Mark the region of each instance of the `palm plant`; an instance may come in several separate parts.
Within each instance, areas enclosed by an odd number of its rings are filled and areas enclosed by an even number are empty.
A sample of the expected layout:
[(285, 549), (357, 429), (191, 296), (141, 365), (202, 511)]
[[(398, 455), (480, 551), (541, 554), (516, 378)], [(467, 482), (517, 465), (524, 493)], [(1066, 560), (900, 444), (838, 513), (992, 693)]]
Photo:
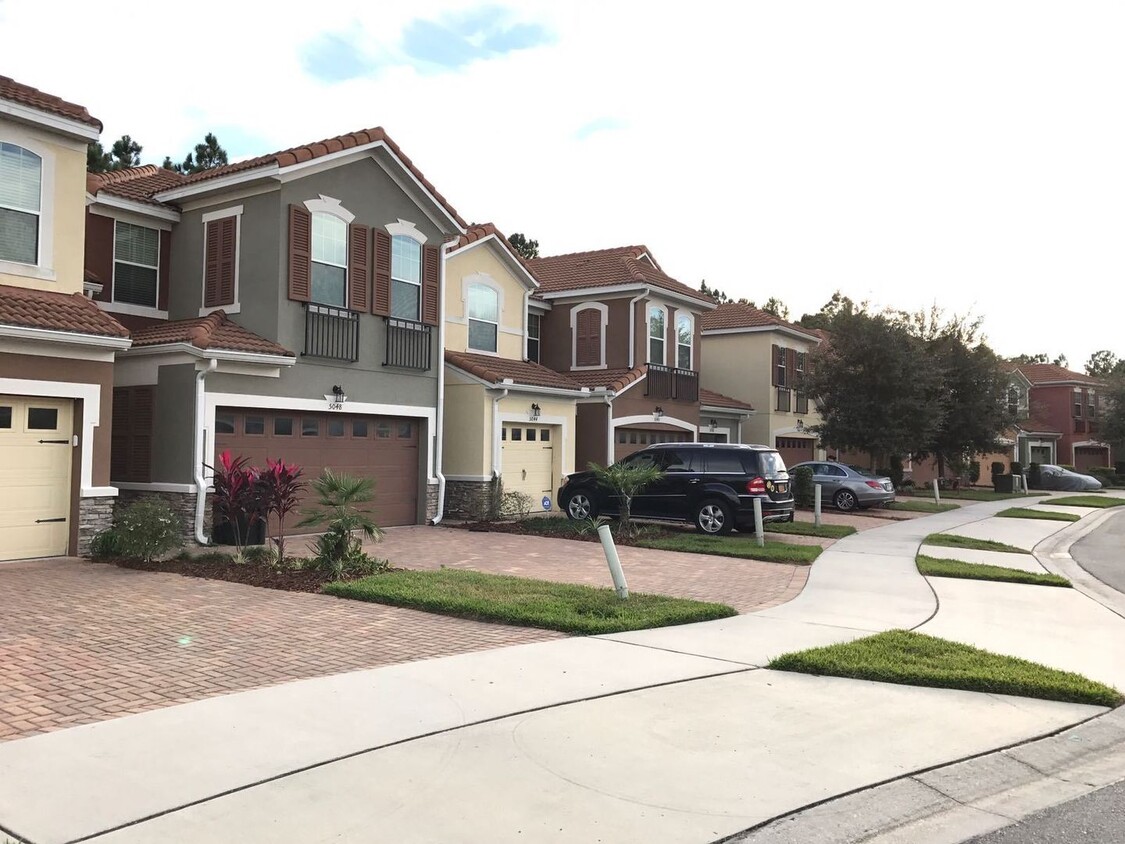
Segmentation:
[(589, 464), (589, 468), (594, 474), (600, 484), (609, 488), (618, 499), (619, 523), (619, 532), (624, 536), (631, 536), (634, 531), (631, 515), (633, 498), (646, 487), (660, 479), (664, 473), (655, 463), (635, 461), (631, 462), (623, 461), (605, 468), (595, 463)]
[(325, 525), (327, 529), (317, 542), (317, 560), (338, 576), (351, 566), (352, 562), (366, 557), (362, 551), (362, 536), (376, 541), (383, 536), (383, 530), (371, 519), (371, 511), (362, 507), (373, 499), (375, 482), (372, 478), (338, 474), (326, 468), (321, 476), (310, 483), (317, 498), (316, 507), (305, 511), (305, 518), (298, 523), (300, 527)]

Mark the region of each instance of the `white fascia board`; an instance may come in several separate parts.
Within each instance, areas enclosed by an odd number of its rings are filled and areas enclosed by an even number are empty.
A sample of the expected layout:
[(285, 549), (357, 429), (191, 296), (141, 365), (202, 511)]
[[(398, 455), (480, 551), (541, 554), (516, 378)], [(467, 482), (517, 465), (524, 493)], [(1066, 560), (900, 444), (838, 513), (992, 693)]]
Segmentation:
[(814, 344), (819, 344), (822, 340), (815, 335), (809, 334), (783, 326), (770, 325), (772, 326), (754, 326), (718, 329), (705, 329), (701, 331), (703, 337), (710, 336), (776, 332), (808, 341)]
[(5, 337), (101, 348), (123, 351), (128, 349), (132, 342), (130, 338), (124, 337), (113, 337), (7, 325), (0, 325), (0, 337)]
[(543, 299), (552, 300), (601, 298), (614, 296), (622, 298), (640, 292), (649, 291), (654, 296), (663, 297), (675, 302), (687, 304), (702, 310), (712, 310), (715, 306), (691, 297), (648, 284), (631, 283), (596, 287), (580, 288), (563, 291), (543, 292), (539, 294)]
[(125, 358), (178, 354), (186, 354), (199, 359), (211, 359), (248, 364), (257, 364), (274, 367), (281, 366), (293, 366), (296, 362), (296, 357), (215, 349), (201, 349), (185, 342), (176, 342), (135, 348), (123, 354)]
[(494, 251), (500, 252), (504, 261), (520, 279), (525, 288), (532, 290), (539, 288), (539, 283), (523, 264), (515, 258), (508, 247), (493, 233), (483, 238), (447, 253), (447, 257), (451, 258), (479, 246), (492, 242)]
[(215, 178), (205, 179), (198, 182), (156, 193), (153, 198), (163, 202), (175, 202), (181, 199), (206, 193), (221, 191), (246, 183), (277, 176), (280, 169), (276, 163), (271, 163), (253, 169)]
[(742, 410), (726, 407), (705, 405), (701, 403), (699, 411), (711, 414), (734, 416), (746, 418), (753, 415), (754, 411)]
[[(170, 208), (160, 207), (111, 195), (101, 189), (94, 198), (92, 213), (98, 213), (96, 206), (100, 205), (110, 209), (126, 211), (143, 217), (156, 219), (171, 222), (179, 222), (181, 218), (180, 212)], [(103, 216), (113, 216), (112, 213), (101, 212)]]
[(541, 299), (533, 298), (529, 298), (528, 303), (529, 310), (536, 310), (546, 312), (553, 309), (551, 304)]
[(50, 130), (81, 139), (88, 142), (97, 141), (102, 133), (96, 127), (37, 109), (5, 99), (0, 99), (0, 114), (22, 122), (31, 123)]

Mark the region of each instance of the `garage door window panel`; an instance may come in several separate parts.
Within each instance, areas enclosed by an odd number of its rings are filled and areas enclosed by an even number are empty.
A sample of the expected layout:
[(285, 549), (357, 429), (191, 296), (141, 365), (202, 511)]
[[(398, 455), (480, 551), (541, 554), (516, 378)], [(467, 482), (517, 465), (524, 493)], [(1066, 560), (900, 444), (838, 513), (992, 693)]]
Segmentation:
[(361, 419), (354, 419), (352, 423), (352, 435), (353, 439), (366, 439), (369, 435), (369, 428), (367, 420)]
[(41, 207), (42, 159), (31, 151), (10, 143), (0, 143), (0, 260), (35, 265), (39, 263), (38, 259)]
[(247, 436), (264, 436), (265, 432), (265, 417), (258, 415), (249, 415), (244, 417), (244, 431)]
[(294, 430), (294, 422), (293, 417), (281, 416), (275, 416), (273, 422), (273, 432), (275, 436), (292, 437)]
[(302, 428), (301, 433), (302, 437), (316, 437), (320, 435), (320, 428), (319, 419), (315, 418), (306, 417), (302, 419)]
[(32, 406), (28, 408), (27, 417), (27, 430), (46, 431), (54, 431), (58, 430), (58, 425), (59, 413), (57, 408), (44, 408)]
[(398, 428), (398, 437), (401, 439), (409, 439), (413, 437), (414, 428), (413, 423), (407, 420), (399, 423)]
[(330, 418), (327, 422), (327, 435), (330, 437), (345, 437), (345, 429), (346, 431), (344, 420), (335, 418)]
[(4, 405), (0, 407), (0, 430), (12, 430), (13, 406)]
[(543, 428), (540, 432), (540, 442), (550, 442), (551, 438), (551, 434), (550, 429)]
[(231, 414), (217, 414), (216, 419), (215, 430), (216, 434), (235, 434), (235, 417)]
[(469, 285), (468, 296), (468, 345), (471, 350), (495, 353), (497, 350), (497, 344), (499, 320), (499, 299), (498, 292), (490, 286), (479, 283)]
[(389, 423), (381, 421), (376, 424), (376, 439), (389, 439), (391, 436), (391, 427)]

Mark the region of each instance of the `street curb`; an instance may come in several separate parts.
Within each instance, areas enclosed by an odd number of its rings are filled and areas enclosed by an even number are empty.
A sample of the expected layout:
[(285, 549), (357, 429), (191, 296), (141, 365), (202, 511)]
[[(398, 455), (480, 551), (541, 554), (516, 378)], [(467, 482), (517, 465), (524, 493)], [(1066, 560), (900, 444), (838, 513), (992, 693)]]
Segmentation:
[(1118, 513), (1117, 508), (1107, 508), (1101, 512), (1092, 515), (1072, 524), (1041, 542), (1032, 549), (1032, 553), (1045, 569), (1068, 578), (1077, 591), (1125, 619), (1125, 595), (1097, 579), (1083, 568), (1070, 554), (1071, 548)]

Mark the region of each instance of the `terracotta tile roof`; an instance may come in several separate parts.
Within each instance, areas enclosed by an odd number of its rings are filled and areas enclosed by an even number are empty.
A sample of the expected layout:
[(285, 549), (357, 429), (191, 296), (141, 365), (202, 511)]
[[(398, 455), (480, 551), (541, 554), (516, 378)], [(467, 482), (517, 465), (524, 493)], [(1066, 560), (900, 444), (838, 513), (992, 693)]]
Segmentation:
[(608, 389), (614, 391), (619, 391), (630, 384), (636, 381), (647, 372), (647, 366), (640, 366), (631, 370), (626, 368), (618, 368), (599, 370), (591, 370), (573, 371), (566, 373), (567, 377), (580, 385), (595, 389)]
[(1082, 373), (1075, 372), (1054, 364), (1021, 364), (1012, 368), (1020, 372), (1034, 385), (1055, 382), (1070, 382), (1094, 385), (1102, 383), (1097, 379)]
[(151, 198), (154, 193), (177, 186), (185, 181), (185, 176), (152, 164), (102, 173), (87, 173), (87, 192), (96, 196), (101, 192), (140, 202), (156, 205), (163, 204)]
[(747, 304), (735, 302), (726, 302), (711, 312), (703, 314), (701, 321), (702, 331), (713, 330), (747, 328), (764, 328), (773, 327), (794, 330), (814, 338), (822, 338), (821, 333), (814, 329), (807, 329), (778, 317), (759, 308)]
[(506, 236), (492, 223), (484, 223), (482, 224), (474, 224), (468, 227), (465, 233), (460, 235), (457, 242), (457, 249), (461, 249), (475, 242), (494, 234), (497, 239), (513, 258), (518, 262), (534, 277), (534, 273), (529, 266), (527, 261), (511, 246)]
[(635, 245), (531, 259), (527, 263), (541, 283), (540, 293), (552, 293), (608, 286), (645, 284), (687, 296), (709, 306), (715, 305), (713, 299), (665, 274), (656, 263), (646, 246)]
[(0, 98), (97, 128), (100, 133), (103, 127), (102, 122), (91, 116), (85, 107), (64, 100), (56, 96), (48, 94), (30, 86), (17, 82), (9, 77), (0, 76)]
[(184, 178), (184, 185), (192, 185), (215, 178), (271, 165), (287, 167), (337, 152), (382, 141), (463, 229), (469, 226), (380, 126), (330, 138), (214, 168)]
[(0, 324), (47, 330), (112, 337), (129, 337), (128, 330), (81, 293), (68, 294), (33, 290), (0, 284)]
[(486, 381), (496, 384), (508, 379), (517, 384), (579, 391), (581, 385), (564, 375), (534, 362), (501, 358), (480, 354), (457, 352), (446, 350), (444, 356), (447, 363)]
[(713, 391), (701, 388), (699, 391), (700, 404), (705, 406), (714, 407), (728, 407), (732, 409), (754, 411), (753, 407), (749, 402), (745, 402)]
[(1053, 424), (1038, 417), (1033, 416), (1016, 424), (1018, 428), (1026, 433), (1047, 434), (1053, 434), (1061, 436), (1065, 433)]
[(293, 357), (293, 353), (281, 346), (254, 333), (231, 321), (224, 311), (219, 310), (200, 318), (158, 323), (133, 331), (133, 348), (140, 348), (177, 343), (188, 343), (202, 350), (221, 350)]

